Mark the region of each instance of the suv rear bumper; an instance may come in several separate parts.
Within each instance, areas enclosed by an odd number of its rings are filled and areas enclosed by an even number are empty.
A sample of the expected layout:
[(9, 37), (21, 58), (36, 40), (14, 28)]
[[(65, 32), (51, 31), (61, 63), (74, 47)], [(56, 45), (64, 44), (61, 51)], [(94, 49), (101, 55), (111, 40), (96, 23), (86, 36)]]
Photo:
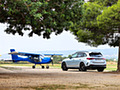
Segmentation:
[(106, 65), (90, 65), (86, 67), (88, 68), (86, 69), (97, 69), (102, 68), (106, 68)]

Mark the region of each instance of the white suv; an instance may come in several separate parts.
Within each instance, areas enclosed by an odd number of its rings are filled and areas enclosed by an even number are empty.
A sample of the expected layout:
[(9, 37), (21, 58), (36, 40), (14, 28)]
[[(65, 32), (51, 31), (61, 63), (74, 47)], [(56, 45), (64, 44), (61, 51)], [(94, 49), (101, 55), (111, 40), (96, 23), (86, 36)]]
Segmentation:
[(75, 53), (71, 56), (72, 57), (63, 60), (61, 66), (61, 67), (63, 71), (67, 71), (69, 69), (79, 69), (79, 71), (87, 71), (87, 69), (97, 69), (99, 73), (100, 72), (104, 71), (104, 70), (106, 67), (106, 62), (105, 58), (103, 58), (102, 54), (99, 52), (92, 52), (84, 51), (80, 51)]

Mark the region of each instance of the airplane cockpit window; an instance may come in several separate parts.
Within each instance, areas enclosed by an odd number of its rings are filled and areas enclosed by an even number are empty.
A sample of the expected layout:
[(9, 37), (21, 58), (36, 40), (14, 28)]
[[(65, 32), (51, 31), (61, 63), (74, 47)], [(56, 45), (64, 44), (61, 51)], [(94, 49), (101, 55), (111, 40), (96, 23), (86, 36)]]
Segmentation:
[(33, 60), (33, 57), (29, 56), (29, 59)]
[(34, 60), (38, 60), (39, 58), (38, 57), (34, 57)]
[(34, 57), (34, 61), (36, 62), (40, 62), (39, 57)]
[(35, 62), (41, 62), (41, 57), (37, 56), (29, 56), (29, 59), (33, 60)]

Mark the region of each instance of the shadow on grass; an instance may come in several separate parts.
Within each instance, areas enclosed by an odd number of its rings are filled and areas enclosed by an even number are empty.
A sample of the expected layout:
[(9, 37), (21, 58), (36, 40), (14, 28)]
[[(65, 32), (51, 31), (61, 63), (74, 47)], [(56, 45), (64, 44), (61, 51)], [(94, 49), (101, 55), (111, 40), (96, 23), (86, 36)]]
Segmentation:
[(8, 67), (0, 66), (2, 68), (10, 70), (21, 70), (23, 69), (12, 67)]
[(87, 84), (82, 84), (80, 83), (74, 86), (73, 84), (73, 86), (71, 85), (59, 85), (55, 84), (51, 85), (44, 85), (36, 87), (21, 87), (24, 88), (30, 89), (41, 90), (52, 90), (65, 89), (72, 89), (73, 90), (83, 88), (84, 89), (88, 88), (86, 89), (91, 89), (95, 87), (89, 87), (89, 85)]
[(120, 71), (114, 70), (106, 72), (103, 73), (110, 74), (120, 74)]

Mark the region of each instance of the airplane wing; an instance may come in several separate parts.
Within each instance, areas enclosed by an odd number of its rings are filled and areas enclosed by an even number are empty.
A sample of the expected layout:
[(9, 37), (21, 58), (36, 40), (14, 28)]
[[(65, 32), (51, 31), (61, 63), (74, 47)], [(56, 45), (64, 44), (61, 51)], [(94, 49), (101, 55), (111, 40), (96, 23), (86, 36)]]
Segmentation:
[(58, 56), (62, 56), (64, 54), (43, 54), (46, 56), (56, 56), (54, 55)]
[(28, 56), (43, 56), (40, 54), (29, 53), (21, 52), (10, 52), (12, 53), (8, 53), (11, 54), (15, 55)]

